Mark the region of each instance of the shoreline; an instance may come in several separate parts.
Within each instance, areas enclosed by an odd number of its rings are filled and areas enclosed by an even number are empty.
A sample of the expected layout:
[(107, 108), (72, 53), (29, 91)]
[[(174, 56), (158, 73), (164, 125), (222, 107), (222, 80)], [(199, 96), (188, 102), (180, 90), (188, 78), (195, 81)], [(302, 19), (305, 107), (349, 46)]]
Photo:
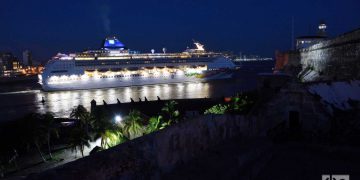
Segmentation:
[(12, 83), (16, 83), (29, 82), (27, 83), (37, 82), (38, 80), (38, 76), (36, 75), (28, 75), (30, 76), (26, 76), (10, 77), (0, 77), (0, 85)]

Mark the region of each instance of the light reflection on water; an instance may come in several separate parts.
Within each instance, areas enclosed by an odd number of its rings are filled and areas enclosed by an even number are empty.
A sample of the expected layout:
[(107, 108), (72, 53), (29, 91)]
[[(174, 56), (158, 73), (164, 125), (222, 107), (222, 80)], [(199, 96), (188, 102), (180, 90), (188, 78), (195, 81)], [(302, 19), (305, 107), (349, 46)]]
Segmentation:
[[(49, 92), (44, 92), (38, 89), (28, 89), (27, 86), (20, 86), (14, 90), (9, 89), (8, 91), (0, 89), (0, 122), (15, 119), (22, 117), (26, 114), (34, 112), (43, 113), (48, 112), (52, 112), (58, 117), (68, 117), (73, 108), (80, 104), (90, 109), (90, 103), (92, 99), (96, 100), (98, 104), (103, 104), (103, 99), (109, 104), (117, 103), (117, 98), (122, 102), (130, 102), (130, 98), (132, 98), (136, 101), (145, 97), (149, 100), (157, 100), (157, 95), (162, 99), (182, 99), (197, 98), (212, 97), (231, 96), (241, 91), (253, 90), (256, 86), (256, 73), (240, 72), (235, 78), (231, 79), (212, 81), (204, 83), (183, 83), (141, 86), (114, 88), (71, 91)], [(41, 102), (43, 96), (46, 101), (43, 105)]]
[[(44, 92), (38, 89), (41, 87), (31, 84), (18, 84), (13, 86), (5, 85), (0, 86), (0, 122), (14, 119), (22, 117), (26, 114), (33, 112), (43, 113), (48, 111), (52, 112), (58, 117), (68, 117), (72, 109), (80, 104), (89, 109), (91, 100), (95, 99), (98, 104), (103, 104), (103, 100), (110, 104), (117, 103), (117, 98), (122, 102), (130, 102), (130, 97), (137, 101), (141, 98), (143, 101), (145, 96), (150, 100), (156, 100), (158, 95), (162, 99), (181, 99), (194, 98), (213, 97), (230, 96), (242, 91), (252, 90), (256, 88), (256, 74), (259, 72), (272, 72), (273, 62), (265, 63), (261, 61), (261, 65), (257, 63), (253, 65), (250, 63), (244, 71), (237, 72), (234, 79), (221, 80), (202, 83), (182, 83), (174, 84), (152, 85), (133, 87), (112, 88), (104, 89), (54, 92)], [(41, 104), (42, 96), (46, 100), (45, 104)]]
[[(94, 99), (99, 104), (103, 104), (103, 100), (110, 104), (117, 103), (117, 98), (122, 102), (130, 102), (130, 98), (134, 99), (134, 101), (139, 101), (140, 97), (143, 101), (146, 96), (148, 100), (157, 100), (157, 95), (162, 99), (176, 99), (197, 98), (210, 97), (209, 84), (207, 83), (180, 83), (178, 84), (172, 84), (152, 85), (133, 87), (127, 87), (102, 89), (71, 91), (49, 92), (45, 92), (41, 91), (36, 93), (36, 101), (35, 105), (38, 113), (44, 113), (47, 111), (53, 112), (58, 117), (68, 117), (73, 108), (80, 104), (90, 110), (90, 102)], [(43, 105), (41, 101), (43, 97), (46, 101)]]
[[(261, 61), (261, 65), (257, 63), (253, 65), (249, 64), (245, 70), (236, 73), (236, 77), (232, 79), (213, 81), (202, 83), (182, 83), (174, 84), (152, 85), (133, 87), (112, 88), (104, 89), (54, 92), (44, 92), (38, 89), (40, 87), (33, 84), (20, 84), (12, 86), (4, 85), (0, 87), (0, 122), (14, 119), (22, 117), (26, 114), (33, 112), (43, 113), (48, 111), (52, 112), (59, 117), (68, 117), (72, 109), (80, 104), (89, 109), (91, 100), (95, 99), (98, 104), (103, 104), (103, 100), (110, 104), (117, 103), (117, 98), (122, 102), (130, 102), (130, 97), (137, 101), (141, 98), (143, 101), (145, 96), (150, 100), (156, 100), (158, 95), (162, 99), (181, 99), (194, 98), (213, 97), (230, 96), (242, 91), (252, 90), (256, 88), (256, 74), (259, 72), (272, 72), (273, 62), (265, 63)], [(45, 104), (41, 104), (42, 96), (46, 100)]]

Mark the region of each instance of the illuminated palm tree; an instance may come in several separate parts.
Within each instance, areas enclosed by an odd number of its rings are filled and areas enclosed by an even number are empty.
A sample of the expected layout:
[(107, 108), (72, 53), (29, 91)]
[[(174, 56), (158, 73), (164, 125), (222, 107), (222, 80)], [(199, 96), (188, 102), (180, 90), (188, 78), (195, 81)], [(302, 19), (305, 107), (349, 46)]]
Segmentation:
[(144, 132), (144, 129), (141, 123), (142, 120), (140, 112), (137, 110), (132, 110), (134, 111), (130, 111), (129, 115), (125, 117), (124, 121), (123, 122), (123, 132), (125, 136), (129, 139), (133, 139), (142, 136)]
[(70, 138), (69, 140), (69, 144), (74, 151), (80, 150), (82, 157), (84, 156), (83, 152), (86, 145), (88, 147), (90, 146), (89, 142), (91, 139), (90, 132), (90, 128), (94, 127), (95, 119), (81, 104), (74, 109), (72, 111), (70, 115), (70, 117), (74, 118), (78, 120), (78, 123), (71, 132)]
[(205, 111), (204, 114), (225, 114), (229, 109), (229, 105), (218, 104), (216, 105), (215, 105)]
[(162, 116), (154, 116), (156, 117), (151, 117), (149, 120), (149, 122), (146, 128), (146, 134), (156, 131), (157, 131), (164, 128), (162, 121), (163, 120)]
[(117, 131), (119, 128), (116, 124), (112, 122), (112, 120), (108, 114), (104, 113), (103, 113), (94, 121), (93, 126), (96, 138), (94, 139), (101, 138), (101, 146), (104, 150), (105, 149), (111, 146), (108, 144), (116, 144), (117, 138)]
[(101, 139), (101, 145), (104, 149), (112, 147), (124, 142), (128, 140), (123, 134), (121, 130), (120, 129), (116, 130), (112, 129), (114, 130), (107, 130), (102, 134)]

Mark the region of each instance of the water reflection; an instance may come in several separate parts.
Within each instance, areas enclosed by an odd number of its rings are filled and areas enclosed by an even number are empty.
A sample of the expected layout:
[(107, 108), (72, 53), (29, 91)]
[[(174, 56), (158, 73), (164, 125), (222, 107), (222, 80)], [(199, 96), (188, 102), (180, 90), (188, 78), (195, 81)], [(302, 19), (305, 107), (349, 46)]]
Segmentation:
[[(110, 104), (116, 103), (118, 98), (122, 102), (130, 102), (130, 98), (135, 99), (133, 100), (138, 101), (140, 97), (143, 101), (146, 96), (148, 100), (156, 100), (158, 95), (162, 99), (172, 99), (195, 98), (210, 97), (209, 87), (209, 83), (181, 83), (177, 84), (172, 84), (152, 85), (132, 87), (113, 88), (105, 89), (86, 90), (72, 91), (50, 92), (43, 92), (41, 91), (36, 93), (36, 108), (39, 113), (43, 113), (47, 111), (53, 112), (57, 117), (68, 117), (70, 113), (73, 108), (80, 104), (90, 110), (90, 102), (94, 99), (98, 104), (102, 104), (103, 100)], [(46, 100), (45, 104), (41, 104), (42, 96)]]
[[(238, 72), (235, 79), (212, 81), (205, 83), (183, 83), (164, 85), (153, 85), (134, 87), (112, 88), (97, 90), (68, 91), (60, 92), (43, 92), (33, 85), (24, 85), (22, 84), (15, 87), (6, 85), (0, 87), (0, 115), (0, 122), (2, 121), (11, 120), (22, 117), (26, 114), (34, 112), (43, 113), (47, 111), (54, 112), (57, 117), (68, 117), (73, 107), (81, 104), (89, 109), (91, 100), (95, 99), (100, 105), (104, 99), (109, 104), (117, 102), (117, 98), (122, 102), (129, 102), (131, 96), (136, 102), (140, 97), (143, 101), (145, 96), (146, 96), (148, 100), (156, 100), (158, 96), (164, 99), (179, 99), (192, 98), (215, 97), (227, 96), (234, 95), (240, 91), (253, 90), (256, 86), (256, 72), (245, 71), (247, 72)], [(271, 73), (272, 63), (265, 66), (254, 66), (254, 68), (258, 68), (259, 71), (264, 72), (267, 68)], [(47, 100), (45, 104), (40, 103), (43, 97)]]

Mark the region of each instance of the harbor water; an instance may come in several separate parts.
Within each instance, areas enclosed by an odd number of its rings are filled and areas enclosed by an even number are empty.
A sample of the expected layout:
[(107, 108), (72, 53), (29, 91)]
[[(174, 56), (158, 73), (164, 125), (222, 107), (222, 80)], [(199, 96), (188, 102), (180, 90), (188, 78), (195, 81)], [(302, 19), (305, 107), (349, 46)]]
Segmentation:
[[(165, 84), (114, 88), (98, 89), (70, 91), (46, 92), (42, 91), (40, 87), (36, 82), (11, 85), (0, 85), (0, 122), (12, 120), (23, 116), (29, 113), (35, 112), (40, 113), (51, 112), (57, 117), (68, 117), (73, 108), (80, 104), (90, 110), (90, 102), (94, 99), (98, 104), (102, 104), (104, 100), (107, 104), (116, 103), (118, 98), (122, 102), (130, 102), (130, 97), (138, 102), (140, 97), (143, 101), (146, 96), (148, 100), (156, 100), (158, 95), (162, 99), (186, 99), (195, 98), (214, 97), (231, 96), (237, 93), (256, 89), (256, 83), (257, 73), (264, 72), (270, 72), (274, 62), (258, 62), (243, 67), (239, 71), (235, 73), (234, 78), (230, 79), (213, 81), (201, 83), (187, 83)], [(45, 103), (41, 102), (44, 97)]]

